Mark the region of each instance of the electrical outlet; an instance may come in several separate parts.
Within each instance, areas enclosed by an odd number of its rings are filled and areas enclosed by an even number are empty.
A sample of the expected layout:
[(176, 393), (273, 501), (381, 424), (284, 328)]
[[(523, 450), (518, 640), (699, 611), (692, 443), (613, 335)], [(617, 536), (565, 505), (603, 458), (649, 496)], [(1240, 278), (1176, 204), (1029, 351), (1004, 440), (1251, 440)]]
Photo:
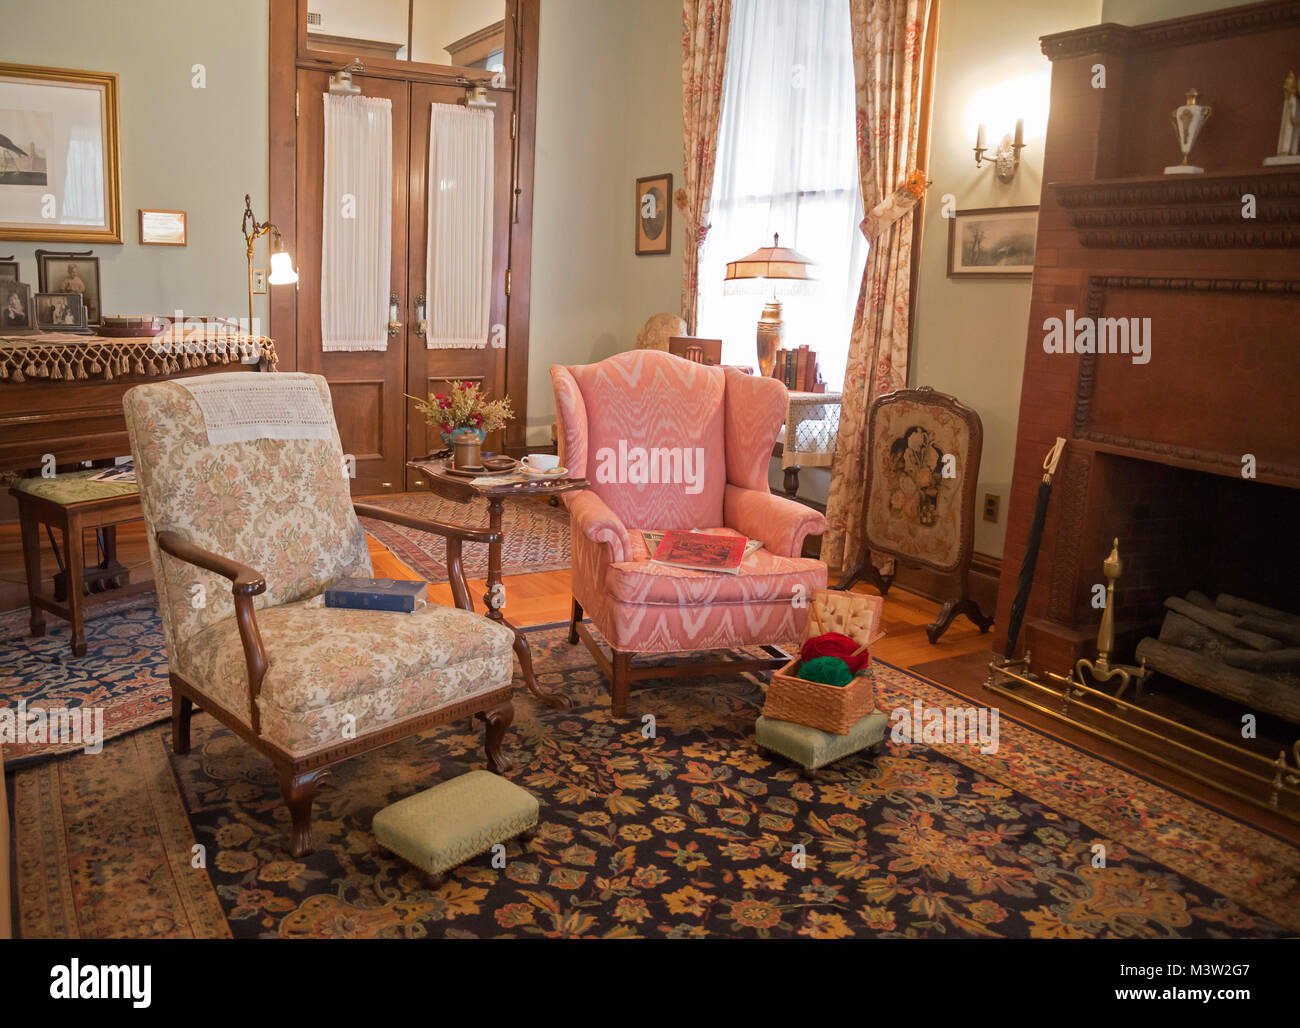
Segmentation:
[(986, 493), (984, 497), (984, 503), (983, 514), (984, 520), (995, 523), (998, 521), (1000, 500), (999, 494)]
[(266, 279), (267, 273), (265, 269), (253, 269), (253, 290), (254, 294), (267, 294), (267, 281)]

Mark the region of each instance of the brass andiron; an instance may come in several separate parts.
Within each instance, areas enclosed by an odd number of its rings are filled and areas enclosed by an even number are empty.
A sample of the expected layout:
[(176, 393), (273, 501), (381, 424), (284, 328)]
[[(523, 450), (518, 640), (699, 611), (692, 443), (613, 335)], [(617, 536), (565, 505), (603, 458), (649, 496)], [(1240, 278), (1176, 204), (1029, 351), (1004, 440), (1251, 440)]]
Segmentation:
[(1107, 580), (1105, 606), (1097, 639), (1098, 655), (1097, 660), (1080, 659), (1075, 665), (1075, 675), (1081, 684), (1088, 684), (1083, 674), (1086, 669), (1093, 681), (1099, 685), (1118, 677), (1120, 686), (1114, 698), (1121, 699), (1129, 686), (1136, 681), (1137, 695), (1141, 697), (1142, 689), (1152, 674), (1144, 659), (1139, 666), (1110, 663), (1110, 654), (1114, 647), (1114, 587), (1122, 572), (1123, 566), (1118, 553), (1118, 539), (1115, 538), (1110, 556), (1103, 563), (1103, 572)]

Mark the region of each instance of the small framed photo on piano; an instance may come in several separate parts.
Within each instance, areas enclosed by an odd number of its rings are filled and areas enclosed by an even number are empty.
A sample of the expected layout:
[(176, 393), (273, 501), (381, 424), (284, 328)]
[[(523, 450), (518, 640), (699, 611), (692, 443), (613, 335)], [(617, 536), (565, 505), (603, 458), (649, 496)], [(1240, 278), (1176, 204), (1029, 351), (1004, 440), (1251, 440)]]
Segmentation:
[(12, 281), (0, 281), (0, 336), (31, 334), (37, 332), (31, 288), (30, 285)]
[(82, 297), (78, 294), (70, 293), (38, 293), (35, 297), (36, 325), (41, 332), (67, 332), (83, 334), (88, 332), (86, 311)]

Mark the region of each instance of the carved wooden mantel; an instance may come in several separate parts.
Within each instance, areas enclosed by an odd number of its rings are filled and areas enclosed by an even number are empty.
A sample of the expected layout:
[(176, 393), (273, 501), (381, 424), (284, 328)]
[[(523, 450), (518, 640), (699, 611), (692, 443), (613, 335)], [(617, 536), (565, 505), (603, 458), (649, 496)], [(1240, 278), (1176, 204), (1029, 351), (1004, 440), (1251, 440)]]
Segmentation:
[[(1020, 646), (1032, 645), (1035, 671), (1066, 671), (1093, 647), (1098, 615), (1087, 599), (1115, 534), (1129, 536), (1119, 612), (1142, 619), (1172, 591), (1158, 592), (1191, 566), (1209, 589), (1227, 564), (1214, 551), (1225, 534), (1242, 550), (1238, 565), (1259, 561), (1241, 504), (1275, 523), (1300, 516), (1300, 168), (1261, 166), (1276, 145), (1284, 79), (1300, 52), (1300, 0), (1275, 1), (1140, 26), (1100, 25), (1042, 38), (1043, 51), (1053, 61), (1051, 115), (1043, 158), (1043, 187), (994, 649), (1002, 651), (1045, 457), (1058, 436), (1067, 440), (1051, 500)], [(1126, 355), (1060, 353), (1044, 347), (1046, 321), (1066, 318), (1147, 319), (1151, 334), (1151, 361), (1139, 364)], [(1169, 115), (1193, 86), (1216, 110), (1191, 155), (1205, 174), (1165, 176), (1162, 169), (1181, 159)], [(1105, 88), (1095, 86), (1098, 65), (1105, 68)], [(1241, 475), (1245, 458), (1253, 462), (1253, 478)], [(1197, 541), (1177, 540), (1191, 528)], [(1248, 198), (1255, 217), (1242, 217)]]
[(1084, 247), (1117, 248), (1290, 248), (1300, 246), (1300, 170), (1262, 168), (1245, 171), (1196, 176), (1149, 178), (1050, 184)]

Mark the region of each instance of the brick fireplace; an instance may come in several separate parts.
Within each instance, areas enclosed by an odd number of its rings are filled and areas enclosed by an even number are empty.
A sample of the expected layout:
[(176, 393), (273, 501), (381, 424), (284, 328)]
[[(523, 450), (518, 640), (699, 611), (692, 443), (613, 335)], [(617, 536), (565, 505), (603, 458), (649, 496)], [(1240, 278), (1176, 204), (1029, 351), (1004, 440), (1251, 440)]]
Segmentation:
[[(1276, 149), (1283, 80), (1300, 53), (1300, 3), (1287, 0), (1134, 27), (1104, 25), (1043, 38), (1043, 50), (1053, 62), (1052, 97), (1007, 538), (999, 588), (995, 649), (1004, 649), (1008, 610), (1015, 591), (1044, 458), (1058, 435), (1068, 439), (1058, 470), (1019, 651), (1029, 642), (1035, 671), (1067, 672), (1077, 658), (1094, 654), (1099, 613), (1090, 602), (1112, 539), (1118, 536), (1125, 569), (1117, 597), (1121, 654), (1159, 622), (1163, 598), (1193, 589), (1231, 592), (1294, 611), (1300, 602), (1300, 320), (1300, 166), (1263, 168), (1260, 161)], [(1143, 364), (1122, 353), (1079, 355), (1044, 351), (1045, 319), (1150, 319), (1150, 360)], [(1206, 174), (1165, 176), (1162, 169), (1180, 159), (1169, 115), (1192, 86), (1215, 111), (1192, 155)], [(1105, 67), (1106, 87), (1095, 87), (1097, 65)], [(1246, 196), (1253, 198), (1254, 217), (1243, 217)]]

